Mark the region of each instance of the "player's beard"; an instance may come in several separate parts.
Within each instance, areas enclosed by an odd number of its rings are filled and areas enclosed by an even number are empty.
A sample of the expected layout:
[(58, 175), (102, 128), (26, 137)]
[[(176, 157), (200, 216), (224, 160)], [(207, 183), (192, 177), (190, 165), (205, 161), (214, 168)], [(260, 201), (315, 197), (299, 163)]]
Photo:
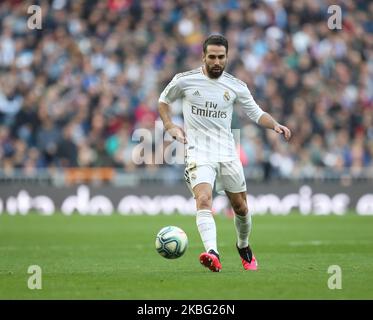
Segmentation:
[(222, 74), (225, 68), (225, 66), (221, 67), (222, 66), (213, 66), (211, 67), (206, 64), (205, 66), (206, 68), (207, 73), (209, 77), (214, 79), (219, 78)]

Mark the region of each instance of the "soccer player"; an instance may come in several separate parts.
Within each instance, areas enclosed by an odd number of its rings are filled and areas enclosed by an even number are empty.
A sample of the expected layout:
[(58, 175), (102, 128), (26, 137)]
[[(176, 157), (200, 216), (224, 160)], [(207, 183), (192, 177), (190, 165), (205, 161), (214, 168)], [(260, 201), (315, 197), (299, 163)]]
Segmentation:
[[(234, 105), (243, 109), (250, 119), (262, 126), (283, 135), (287, 141), (291, 136), (290, 130), (277, 122), (257, 105), (245, 83), (224, 71), (227, 63), (228, 53), (228, 41), (222, 35), (211, 35), (203, 43), (203, 65), (196, 69), (176, 75), (160, 95), (159, 102), (159, 113), (166, 131), (176, 140), (185, 144), (185, 180), (195, 199), (197, 209), (196, 222), (205, 250), (199, 257), (200, 263), (214, 272), (218, 272), (222, 270), (217, 243), (217, 235), (215, 221), (212, 214), (212, 194), (215, 183), (217, 193), (225, 192), (234, 210), (234, 224), (237, 235), (236, 247), (240, 256), (242, 264), (245, 270), (257, 270), (258, 264), (249, 244), (249, 237), (251, 229), (251, 215), (248, 211), (246, 191), (246, 183), (242, 165), (237, 154), (231, 127), (232, 114)], [(170, 104), (177, 99), (182, 99), (182, 106), (184, 121), (184, 130), (172, 122), (170, 114)]]

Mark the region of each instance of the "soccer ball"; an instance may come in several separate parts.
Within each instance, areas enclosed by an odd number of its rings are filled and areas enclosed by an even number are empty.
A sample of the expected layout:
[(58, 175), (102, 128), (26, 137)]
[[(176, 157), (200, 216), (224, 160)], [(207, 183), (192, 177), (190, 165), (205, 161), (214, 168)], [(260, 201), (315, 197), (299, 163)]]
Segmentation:
[(186, 234), (183, 230), (178, 227), (174, 226), (168, 226), (161, 229), (158, 233), (156, 237), (155, 245), (158, 253), (165, 258), (170, 259), (175, 259), (181, 257), (185, 252), (187, 248), (188, 244), (188, 239)]

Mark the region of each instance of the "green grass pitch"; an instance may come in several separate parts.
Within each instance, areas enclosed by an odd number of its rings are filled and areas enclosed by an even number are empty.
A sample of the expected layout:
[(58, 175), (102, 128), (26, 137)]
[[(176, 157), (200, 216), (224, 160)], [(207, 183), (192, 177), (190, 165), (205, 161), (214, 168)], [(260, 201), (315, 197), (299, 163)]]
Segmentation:
[[(156, 216), (64, 216), (60, 214), (44, 217), (34, 214), (19, 216), (0, 215), (0, 299), (196, 299), (373, 299), (373, 217), (362, 217), (351, 213), (345, 216), (301, 216), (297, 213), (287, 216), (254, 216), (251, 240), (260, 268), (258, 272), (244, 271), (235, 248), (235, 233), (232, 219), (224, 216), (216, 216), (219, 248), (223, 267), (222, 273), (213, 273), (201, 266), (198, 261), (202, 246), (195, 224), (194, 216), (166, 215)], [(167, 260), (158, 255), (154, 245), (156, 233), (165, 225), (175, 225), (185, 229), (189, 238), (189, 247), (185, 255), (179, 259)], [(39, 265), (42, 270), (42, 290), (29, 290), (27, 284), (29, 275), (27, 271), (30, 265)], [(329, 265), (339, 265), (342, 271), (342, 289), (328, 289)]]

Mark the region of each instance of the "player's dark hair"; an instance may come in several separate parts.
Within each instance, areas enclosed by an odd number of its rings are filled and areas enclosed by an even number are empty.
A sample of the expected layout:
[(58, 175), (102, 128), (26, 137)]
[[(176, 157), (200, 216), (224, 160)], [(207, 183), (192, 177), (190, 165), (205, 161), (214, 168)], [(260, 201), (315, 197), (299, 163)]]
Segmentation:
[(215, 34), (216, 35), (211, 35), (204, 41), (203, 46), (203, 53), (206, 54), (208, 44), (209, 45), (221, 45), (225, 47), (226, 49), (226, 53), (228, 53), (228, 42), (226, 38), (224, 36)]

